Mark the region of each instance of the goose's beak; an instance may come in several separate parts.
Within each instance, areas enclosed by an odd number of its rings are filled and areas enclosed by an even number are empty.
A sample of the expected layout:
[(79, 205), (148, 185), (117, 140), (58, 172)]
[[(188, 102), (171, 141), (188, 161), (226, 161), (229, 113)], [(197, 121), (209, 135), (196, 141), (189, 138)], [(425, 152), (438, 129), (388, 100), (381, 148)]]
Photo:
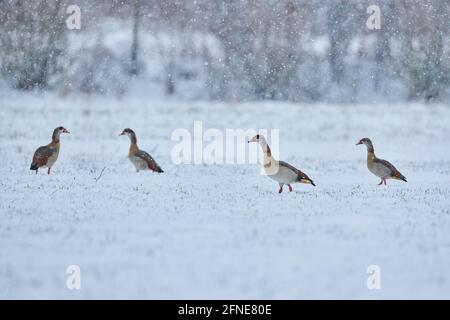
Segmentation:
[(63, 131), (61, 132), (65, 133), (70, 134), (70, 133), (67, 129), (63, 129)]
[(355, 145), (359, 145), (363, 143), (360, 141)]

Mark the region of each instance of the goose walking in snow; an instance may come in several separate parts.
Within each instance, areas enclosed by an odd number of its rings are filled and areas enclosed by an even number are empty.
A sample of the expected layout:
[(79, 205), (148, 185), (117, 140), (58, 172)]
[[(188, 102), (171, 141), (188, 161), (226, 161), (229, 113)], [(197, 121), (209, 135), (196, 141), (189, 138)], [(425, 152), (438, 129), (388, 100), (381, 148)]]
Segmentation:
[(48, 167), (48, 174), (50, 174), (51, 169), (58, 157), (60, 148), (60, 133), (70, 133), (68, 130), (61, 126), (54, 129), (52, 136), (52, 141), (47, 145), (39, 147), (35, 152), (31, 163), (30, 170), (35, 170), (37, 175), (39, 168), (44, 167)]
[(150, 170), (154, 172), (162, 173), (163, 171), (159, 165), (156, 162), (151, 155), (144, 151), (139, 149), (137, 145), (137, 140), (135, 132), (131, 129), (127, 128), (122, 131), (122, 133), (118, 136), (125, 135), (130, 138), (130, 146), (129, 153), (128, 157), (135, 167), (137, 172), (141, 170)]
[(283, 161), (278, 161), (272, 156), (270, 148), (264, 136), (258, 134), (252, 138), (248, 143), (253, 142), (258, 142), (263, 150), (264, 156), (264, 170), (267, 175), (272, 179), (278, 182), (279, 186), (279, 193), (282, 193), (285, 183), (288, 187), (290, 192), (293, 190), (291, 184), (296, 183), (301, 183), (310, 184), (315, 186), (314, 182), (304, 173), (298, 169), (291, 165)]
[(364, 144), (367, 149), (367, 166), (370, 172), (382, 179), (378, 185), (382, 185), (382, 184), (386, 185), (386, 179), (392, 179), (401, 180), (407, 182), (407, 179), (389, 162), (385, 160), (380, 159), (375, 156), (373, 144), (369, 138), (362, 138), (356, 145)]

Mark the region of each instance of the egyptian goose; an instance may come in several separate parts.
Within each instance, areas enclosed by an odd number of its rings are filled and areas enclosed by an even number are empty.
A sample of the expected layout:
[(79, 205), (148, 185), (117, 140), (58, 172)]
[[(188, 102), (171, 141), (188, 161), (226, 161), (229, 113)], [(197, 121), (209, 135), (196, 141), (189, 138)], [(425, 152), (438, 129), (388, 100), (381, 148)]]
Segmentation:
[(123, 135), (127, 135), (130, 139), (130, 146), (129, 153), (128, 157), (135, 167), (137, 172), (140, 170), (149, 170), (160, 173), (164, 172), (152, 157), (151, 155), (144, 151), (139, 149), (137, 145), (137, 140), (135, 132), (131, 129), (127, 128), (122, 131), (122, 132), (119, 136)]
[(386, 184), (386, 179), (394, 179), (401, 180), (407, 182), (407, 180), (392, 164), (385, 160), (380, 159), (375, 156), (373, 144), (369, 138), (362, 138), (356, 145), (364, 144), (367, 149), (367, 166), (370, 172), (382, 179), (378, 185)]
[(60, 133), (70, 133), (68, 130), (61, 126), (56, 128), (55, 128), (52, 135), (52, 139), (51, 143), (45, 146), (42, 146), (37, 149), (34, 154), (30, 168), (30, 170), (35, 170), (37, 175), (39, 168), (44, 167), (48, 167), (48, 174), (50, 174), (51, 168), (57, 160), (59, 154), (60, 146)]
[(264, 136), (259, 134), (258, 134), (248, 141), (248, 143), (255, 142), (259, 143), (264, 153), (264, 170), (267, 175), (272, 179), (278, 182), (280, 188), (279, 189), (278, 193), (282, 193), (284, 184), (287, 184), (290, 193), (293, 190), (291, 184), (299, 182), (300, 183), (310, 184), (315, 186), (314, 182), (304, 173), (298, 169), (287, 163), (283, 161), (278, 161), (272, 156), (270, 148)]

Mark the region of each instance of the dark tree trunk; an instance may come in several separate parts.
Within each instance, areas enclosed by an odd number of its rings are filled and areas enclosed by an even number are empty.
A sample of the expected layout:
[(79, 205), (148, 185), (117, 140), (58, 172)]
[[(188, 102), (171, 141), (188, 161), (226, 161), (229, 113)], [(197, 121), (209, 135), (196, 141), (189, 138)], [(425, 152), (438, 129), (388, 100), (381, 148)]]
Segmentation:
[(131, 51), (131, 63), (130, 72), (133, 76), (139, 74), (138, 60), (138, 47), (139, 49), (138, 42), (139, 23), (140, 17), (140, 4), (141, 6), (140, 0), (134, 0), (133, 15), (133, 37)]

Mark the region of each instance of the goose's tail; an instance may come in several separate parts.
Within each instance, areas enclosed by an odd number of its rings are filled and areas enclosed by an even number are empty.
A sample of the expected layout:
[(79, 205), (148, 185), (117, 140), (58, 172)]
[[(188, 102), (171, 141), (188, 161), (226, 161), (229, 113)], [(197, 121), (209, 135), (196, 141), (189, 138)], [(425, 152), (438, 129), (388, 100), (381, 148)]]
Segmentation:
[(297, 180), (301, 183), (310, 184), (314, 186), (316, 186), (312, 179), (309, 178), (306, 174), (302, 173), (299, 177), (299, 180)]

